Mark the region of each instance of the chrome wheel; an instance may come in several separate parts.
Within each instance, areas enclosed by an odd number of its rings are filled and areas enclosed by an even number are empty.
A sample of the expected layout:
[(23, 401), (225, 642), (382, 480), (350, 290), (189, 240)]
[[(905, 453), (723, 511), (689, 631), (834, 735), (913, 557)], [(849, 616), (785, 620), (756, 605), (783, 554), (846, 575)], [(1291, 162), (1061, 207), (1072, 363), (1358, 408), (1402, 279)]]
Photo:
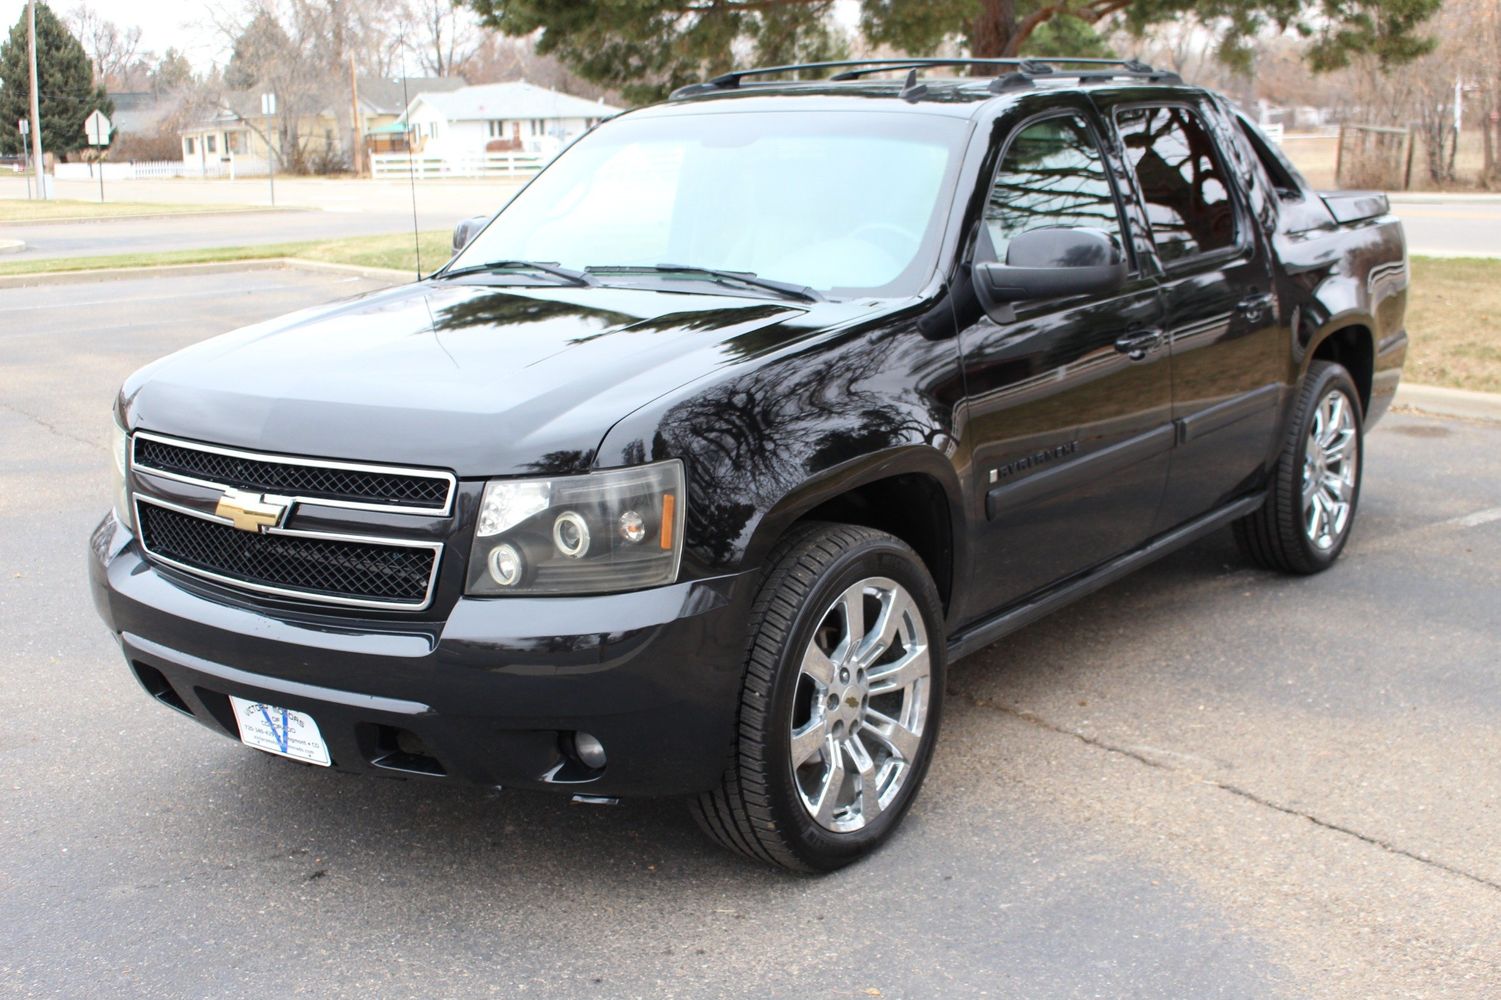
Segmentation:
[(1302, 502), (1304, 530), (1310, 542), (1319, 550), (1328, 551), (1339, 541), (1349, 524), (1358, 472), (1359, 455), (1355, 413), (1350, 399), (1338, 388), (1327, 393), (1319, 403), (1312, 422), (1305, 448), (1302, 484)]
[(828, 830), (844, 833), (864, 829), (894, 802), (917, 761), (930, 701), (930, 662), (927, 633), (920, 611), (909, 592), (890, 578), (870, 577), (847, 588), (823, 614), (802, 657), (792, 709), (790, 746), (792, 775), (802, 804), (814, 821)]

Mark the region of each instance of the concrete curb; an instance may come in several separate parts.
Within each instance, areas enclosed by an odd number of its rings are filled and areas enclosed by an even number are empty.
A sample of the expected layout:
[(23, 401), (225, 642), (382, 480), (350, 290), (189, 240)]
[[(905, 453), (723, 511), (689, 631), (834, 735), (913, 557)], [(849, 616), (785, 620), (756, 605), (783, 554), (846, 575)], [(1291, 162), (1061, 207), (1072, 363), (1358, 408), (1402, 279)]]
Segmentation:
[(292, 258), (263, 258), (190, 264), (48, 272), (21, 275), (0, 275), (0, 288), (29, 287), (63, 284), (104, 282), (142, 277), (168, 277), (241, 271), (287, 269), (348, 274), (398, 284), (415, 280), (415, 273), (408, 271), (311, 261)]
[(7, 253), (11, 253), (23, 251), (26, 247), (25, 242), (18, 240), (0, 239), (0, 254)]
[(1477, 420), (1501, 422), (1501, 394), (1479, 392), (1432, 386), (1418, 385), (1403, 382), (1399, 386), (1392, 406), (1432, 415)]

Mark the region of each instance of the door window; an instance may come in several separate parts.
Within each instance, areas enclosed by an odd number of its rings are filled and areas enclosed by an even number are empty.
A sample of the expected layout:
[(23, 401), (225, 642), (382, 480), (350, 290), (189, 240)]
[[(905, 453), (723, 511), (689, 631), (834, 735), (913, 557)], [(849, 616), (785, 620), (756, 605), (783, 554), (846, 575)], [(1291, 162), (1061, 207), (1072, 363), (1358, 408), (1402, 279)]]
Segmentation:
[(1226, 182), (1226, 175), (1208, 131), (1199, 115), (1184, 106), (1123, 109), (1117, 116), (1118, 132), (1141, 193), (1159, 258), (1166, 265), (1239, 244), (1237, 216)]
[(1011, 140), (999, 166), (987, 202), (984, 219), (996, 259), (1004, 261), (1010, 241), (1022, 233), (1045, 227), (1089, 228), (1105, 232), (1122, 245), (1122, 228), (1116, 200), (1098, 145), (1082, 116), (1066, 115), (1031, 123), (1022, 128)]

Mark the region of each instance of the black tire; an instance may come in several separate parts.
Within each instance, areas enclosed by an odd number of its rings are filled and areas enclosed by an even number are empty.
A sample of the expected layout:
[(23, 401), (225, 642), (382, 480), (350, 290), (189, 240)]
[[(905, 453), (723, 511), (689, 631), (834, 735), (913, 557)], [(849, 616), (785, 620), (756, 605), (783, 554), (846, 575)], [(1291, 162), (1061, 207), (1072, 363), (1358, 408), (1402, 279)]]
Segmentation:
[[(1287, 573), (1307, 575), (1323, 571), (1336, 561), (1349, 538), (1358, 507), (1363, 466), (1363, 417), (1359, 393), (1348, 371), (1334, 362), (1313, 361), (1304, 380), (1269, 487), (1266, 502), (1260, 509), (1234, 523), (1234, 534), (1240, 549), (1254, 562), (1262, 567)], [(1310, 536), (1304, 502), (1305, 464), (1309, 454), (1310, 435), (1321, 405), (1333, 392), (1342, 395), (1353, 419), (1353, 488), (1348, 497), (1348, 511), (1338, 532), (1332, 534), (1327, 545), (1316, 544)]]
[[(892, 536), (866, 527), (809, 523), (790, 534), (772, 554), (749, 620), (747, 659), (734, 746), (719, 788), (696, 797), (691, 808), (701, 827), (723, 846), (752, 858), (793, 871), (808, 873), (833, 871), (872, 852), (893, 833), (916, 796), (932, 756), (940, 723), (945, 673), (945, 640), (940, 599), (926, 567), (909, 546)], [(917, 749), (891, 799), (863, 828), (845, 833), (823, 827), (805, 806), (791, 758), (795, 711), (807, 711), (809, 678), (800, 674), (804, 656), (821, 624), (826, 630), (837, 601), (857, 584), (875, 578), (897, 583), (910, 596), (925, 629), (928, 664), (926, 707)], [(846, 760), (836, 744), (825, 743), (840, 761)], [(817, 714), (824, 715), (822, 696), (815, 694)], [(885, 748), (858, 728), (864, 741)], [(879, 671), (879, 659), (869, 667)]]

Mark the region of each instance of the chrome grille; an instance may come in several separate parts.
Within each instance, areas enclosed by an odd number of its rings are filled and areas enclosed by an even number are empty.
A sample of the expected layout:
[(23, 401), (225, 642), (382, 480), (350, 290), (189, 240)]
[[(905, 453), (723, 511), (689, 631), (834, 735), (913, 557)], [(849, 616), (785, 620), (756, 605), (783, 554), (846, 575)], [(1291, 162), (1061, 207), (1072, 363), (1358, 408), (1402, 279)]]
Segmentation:
[(274, 528), (262, 533), (241, 531), (226, 520), (137, 495), (135, 505), (140, 541), (148, 554), (163, 563), (218, 581), (264, 593), (360, 607), (420, 610), (429, 605), (437, 572), (441, 544), (305, 532)]
[(280, 495), (310, 503), (358, 509), (445, 515), (449, 513), (456, 479), (446, 472), (297, 458), (223, 448), (138, 432), (133, 436), (132, 467), (176, 480), (222, 488), (232, 487)]

